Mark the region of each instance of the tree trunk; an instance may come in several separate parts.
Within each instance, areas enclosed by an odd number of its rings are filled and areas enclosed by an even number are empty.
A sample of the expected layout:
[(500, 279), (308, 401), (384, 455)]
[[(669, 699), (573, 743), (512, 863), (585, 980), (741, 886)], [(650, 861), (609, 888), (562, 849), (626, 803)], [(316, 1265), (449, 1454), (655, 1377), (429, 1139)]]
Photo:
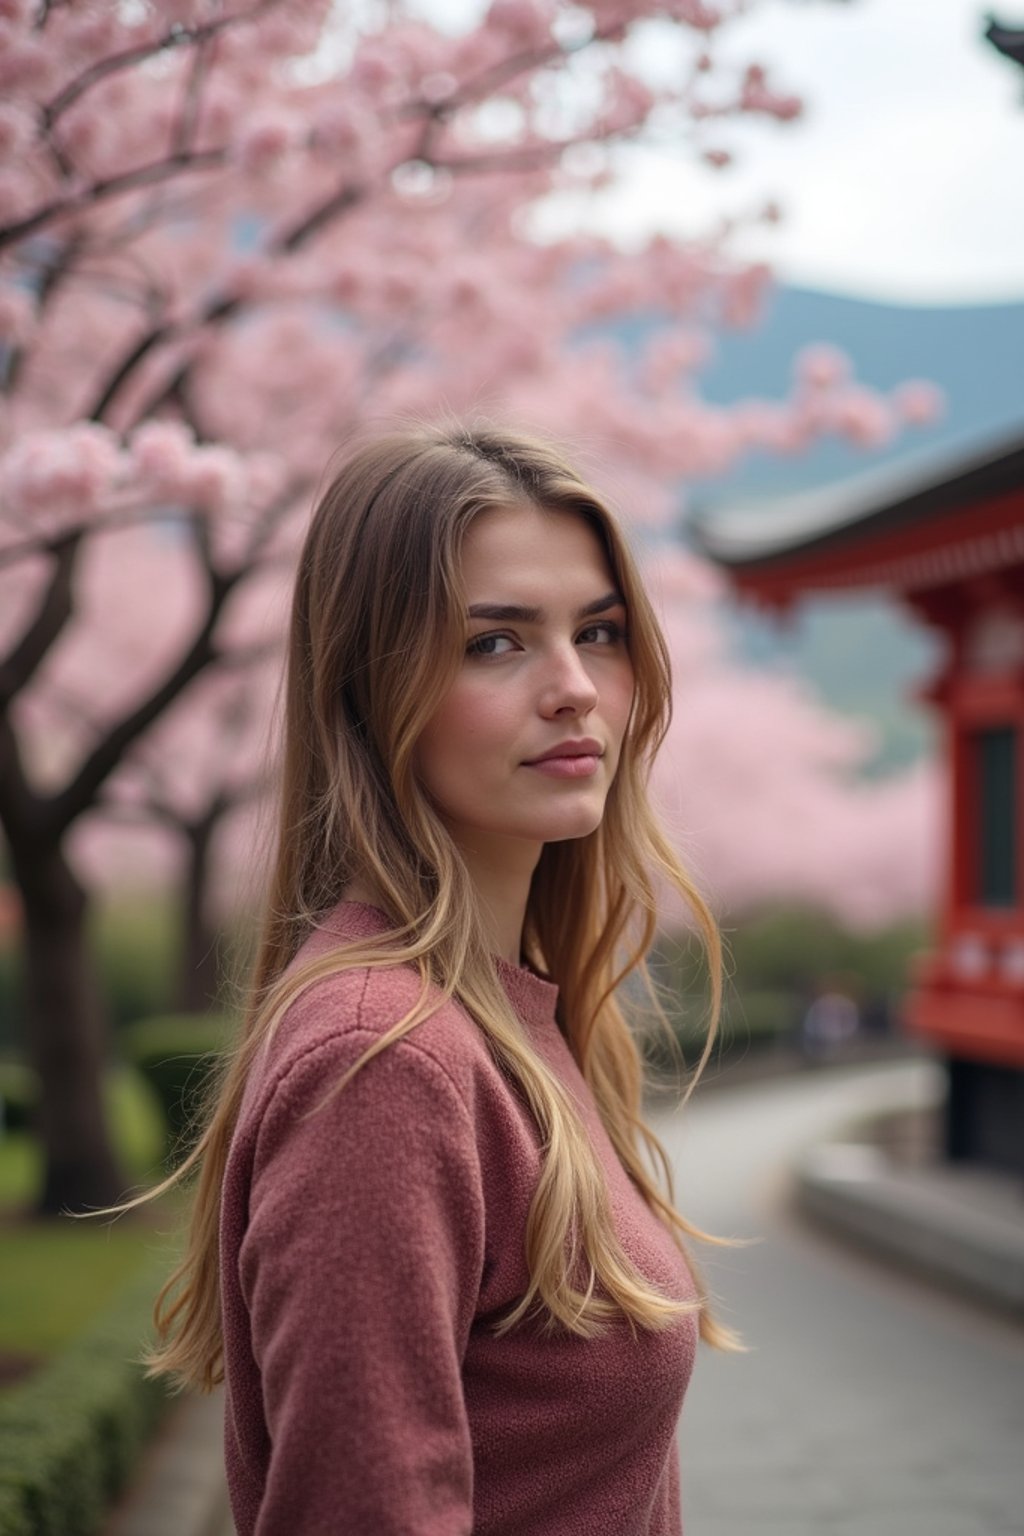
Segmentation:
[(45, 1160), (44, 1184), (39, 1205), (40, 1215), (112, 1204), (127, 1189), (108, 1137), (101, 1086), (106, 1062), (106, 1021), (86, 941), (87, 896), (58, 848), (41, 856), (37, 849), (29, 870), (16, 868), (23, 903), (26, 955), (26, 1019), (30, 1057), (40, 1077), (42, 1089), (39, 1129)]
[(184, 936), (181, 973), (178, 988), (179, 1006), (182, 1012), (201, 1012), (217, 1007), (221, 981), (218, 931), (207, 920), (207, 892), (211, 869), (211, 846), (217, 818), (212, 815), (187, 827), (188, 866), (184, 897)]

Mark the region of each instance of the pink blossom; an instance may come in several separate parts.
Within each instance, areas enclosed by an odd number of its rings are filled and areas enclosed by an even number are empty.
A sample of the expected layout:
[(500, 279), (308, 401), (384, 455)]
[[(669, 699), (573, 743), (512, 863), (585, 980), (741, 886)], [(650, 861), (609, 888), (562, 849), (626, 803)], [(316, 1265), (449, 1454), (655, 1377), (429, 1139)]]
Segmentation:
[(77, 518), (97, 510), (113, 488), (122, 464), (118, 440), (105, 427), (79, 422), (66, 431), (43, 431), (25, 435), (17, 440), (0, 463), (0, 482), (6, 507), (13, 515), (24, 518), (44, 515), (52, 521), (68, 516)]
[(908, 380), (891, 392), (890, 401), (893, 409), (900, 420), (913, 426), (929, 425), (941, 417), (945, 408), (945, 397), (943, 391), (930, 382), (922, 380)]
[(721, 8), (704, 4), (702, 0), (673, 0), (672, 13), (695, 30), (709, 32), (715, 30), (723, 21)]
[(394, 56), (374, 38), (363, 40), (357, 50), (348, 77), (354, 87), (369, 97), (376, 97), (384, 101), (392, 100), (402, 85), (401, 72)]
[(33, 183), (23, 170), (11, 167), (0, 169), (0, 223), (13, 222), (34, 207), (35, 200)]
[(833, 412), (837, 430), (859, 445), (866, 447), (882, 446), (890, 440), (894, 432), (894, 420), (892, 411), (878, 396), (861, 387), (850, 385), (845, 388)]
[(0, 104), (0, 159), (12, 158), (31, 142), (34, 133), (33, 124), (26, 112), (10, 104)]
[(748, 67), (743, 78), (739, 104), (742, 111), (773, 116), (780, 120), (788, 121), (802, 115), (802, 102), (797, 96), (777, 94), (767, 84), (765, 71), (762, 66), (754, 64)]
[(32, 0), (0, 0), (0, 23), (12, 31), (30, 26), (34, 18), (35, 6)]
[(848, 356), (838, 348), (829, 344), (813, 344), (800, 350), (794, 361), (794, 373), (801, 384), (815, 390), (829, 389), (846, 382), (851, 376), (852, 368)]
[(235, 140), (234, 151), (237, 162), (244, 171), (255, 174), (262, 174), (277, 166), (297, 142), (298, 125), (290, 114), (271, 108), (265, 108), (244, 121)]
[(491, 0), (487, 13), (487, 25), (495, 31), (503, 33), (519, 46), (527, 48), (541, 47), (550, 41), (553, 13), (551, 4), (543, 0)]
[(758, 318), (771, 283), (771, 272), (764, 263), (756, 263), (727, 276), (723, 286), (723, 313), (728, 324), (739, 327), (752, 326)]
[(419, 83), (419, 93), (426, 102), (435, 105), (448, 99), (454, 94), (458, 86), (458, 80), (450, 71), (438, 70), (423, 77)]
[(0, 288), (0, 344), (22, 345), (29, 339), (35, 324), (35, 304), (30, 294), (24, 290), (8, 284)]
[(330, 101), (318, 109), (312, 123), (312, 137), (316, 150), (333, 157), (337, 156), (359, 158), (373, 136), (375, 125), (372, 116), (356, 102), (342, 99)]
[(642, 365), (642, 374), (646, 387), (654, 393), (660, 393), (673, 386), (677, 387), (680, 374), (691, 374), (707, 363), (713, 353), (713, 344), (707, 333), (696, 329), (681, 329), (656, 336), (647, 346)]
[(42, 40), (30, 37), (16, 38), (9, 35), (5, 41), (0, 40), (0, 90), (24, 96), (45, 92), (50, 89), (54, 81), (55, 61)]
[(182, 495), (193, 505), (215, 513), (229, 510), (240, 501), (244, 487), (243, 473), (237, 455), (226, 447), (203, 446), (193, 450), (182, 477)]
[(103, 55), (114, 51), (119, 41), (120, 26), (115, 8), (100, 7), (93, 10), (84, 10), (80, 13), (71, 13), (67, 18), (64, 28), (64, 39), (69, 53), (80, 65), (92, 62)]
[(184, 481), (195, 446), (193, 434), (180, 422), (169, 420), (154, 420), (143, 424), (133, 433), (131, 441), (131, 457), (137, 473), (150, 488), (165, 494), (176, 494)]
[(273, 268), (261, 254), (246, 254), (227, 261), (225, 265), (223, 282), (225, 291), (237, 298), (252, 299), (265, 290), (273, 275)]
[(601, 114), (602, 127), (609, 132), (625, 132), (645, 122), (654, 107), (656, 99), (650, 88), (635, 76), (621, 69), (613, 67), (606, 73), (605, 86), (609, 101)]

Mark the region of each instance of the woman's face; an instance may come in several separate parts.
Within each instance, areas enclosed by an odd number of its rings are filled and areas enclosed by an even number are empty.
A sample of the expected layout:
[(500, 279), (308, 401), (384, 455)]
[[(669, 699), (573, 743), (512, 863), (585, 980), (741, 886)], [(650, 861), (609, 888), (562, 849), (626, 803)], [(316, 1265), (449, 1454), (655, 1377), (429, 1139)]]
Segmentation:
[(635, 679), (626, 641), (627, 614), (599, 536), (582, 517), (570, 512), (511, 507), (482, 512), (469, 526), (463, 543), (462, 572), (468, 611), (468, 644), (457, 679), (421, 736), (417, 748), (418, 773), (458, 843), (481, 847), (486, 840), (513, 838), (539, 844), (584, 836), (599, 826), (631, 710)]

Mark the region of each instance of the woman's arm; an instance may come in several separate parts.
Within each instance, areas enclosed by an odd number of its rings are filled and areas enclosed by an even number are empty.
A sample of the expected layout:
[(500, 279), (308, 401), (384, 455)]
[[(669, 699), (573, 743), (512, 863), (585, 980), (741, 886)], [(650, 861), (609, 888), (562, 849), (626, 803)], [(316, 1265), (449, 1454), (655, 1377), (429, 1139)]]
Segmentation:
[(343, 1530), (351, 1536), (469, 1536), (472, 1525), (472, 1453), (460, 1373), (483, 1270), (484, 1214), (476, 1140), (467, 1107), (441, 1062), (408, 1038), (385, 1049), (313, 1118), (301, 1119), (372, 1041), (374, 1035), (357, 1029), (309, 1049), (277, 1084), (260, 1125), (251, 1194), (249, 1223), (238, 1262), (263, 1384), (263, 1411), (272, 1444), (267, 1485), (257, 1524), (258, 1536), (306, 1536)]

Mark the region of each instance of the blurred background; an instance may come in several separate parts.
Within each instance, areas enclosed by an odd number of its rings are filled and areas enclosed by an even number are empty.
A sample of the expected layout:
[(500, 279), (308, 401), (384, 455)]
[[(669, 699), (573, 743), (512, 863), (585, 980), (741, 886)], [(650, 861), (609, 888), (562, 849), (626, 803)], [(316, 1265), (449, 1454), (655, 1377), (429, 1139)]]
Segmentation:
[[(971, 0), (362, 0), (103, 0), (72, 5), (14, 0), (0, 8), (0, 1430), (0, 1532), (128, 1530), (172, 1495), (144, 1459), (186, 1423), (128, 1364), (171, 1250), (181, 1197), (167, 1196), (112, 1225), (67, 1218), (154, 1183), (187, 1144), (199, 1086), (238, 1016), (273, 834), (278, 692), (290, 583), (308, 512), (329, 458), (361, 427), (467, 412), (556, 434), (624, 516), (666, 626), (675, 674), (674, 720), (655, 774), (658, 804), (723, 929), (730, 959), (722, 1026), (695, 1100), (675, 1103), (705, 1045), (706, 976), (682, 914), (666, 896), (655, 957), (676, 1045), (637, 1020), (651, 1079), (649, 1112), (673, 1156), (679, 1207), (713, 1231), (762, 1241), (715, 1254), (709, 1267), (727, 1319), (751, 1340), (751, 1357), (701, 1363), (683, 1418), (684, 1509), (697, 1535), (816, 1531), (1009, 1536), (1021, 1521), (1024, 1102), (1024, 691), (1024, 5), (1006, 0), (993, 18)], [(222, 1503), (214, 1429), (204, 1519)]]

